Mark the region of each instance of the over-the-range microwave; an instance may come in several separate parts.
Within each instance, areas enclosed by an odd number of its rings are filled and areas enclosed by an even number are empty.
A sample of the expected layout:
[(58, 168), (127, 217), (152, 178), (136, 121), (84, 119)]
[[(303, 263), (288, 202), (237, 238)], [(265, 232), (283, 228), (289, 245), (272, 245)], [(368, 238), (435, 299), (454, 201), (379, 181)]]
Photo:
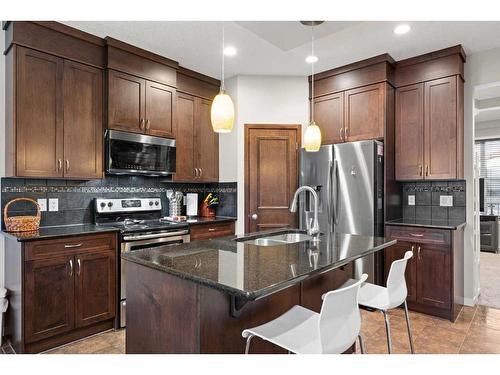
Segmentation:
[(111, 130), (107, 130), (105, 135), (106, 167), (107, 174), (124, 175), (124, 174), (133, 175), (164, 176), (174, 174), (176, 170), (176, 143), (174, 139), (164, 138), (140, 134)]

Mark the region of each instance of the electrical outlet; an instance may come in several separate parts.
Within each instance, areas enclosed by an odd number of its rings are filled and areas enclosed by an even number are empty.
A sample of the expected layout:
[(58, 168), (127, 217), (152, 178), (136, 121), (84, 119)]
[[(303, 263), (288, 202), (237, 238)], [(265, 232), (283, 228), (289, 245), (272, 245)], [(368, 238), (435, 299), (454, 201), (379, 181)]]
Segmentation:
[(49, 198), (49, 211), (58, 211), (58, 198)]
[(44, 199), (37, 199), (37, 202), (39, 206), (41, 212), (43, 212), (47, 211), (47, 199), (43, 198)]
[(415, 195), (408, 195), (408, 205), (410, 206), (414, 206), (415, 204)]
[(440, 206), (447, 207), (452, 207), (453, 205), (453, 196), (449, 195), (440, 195)]

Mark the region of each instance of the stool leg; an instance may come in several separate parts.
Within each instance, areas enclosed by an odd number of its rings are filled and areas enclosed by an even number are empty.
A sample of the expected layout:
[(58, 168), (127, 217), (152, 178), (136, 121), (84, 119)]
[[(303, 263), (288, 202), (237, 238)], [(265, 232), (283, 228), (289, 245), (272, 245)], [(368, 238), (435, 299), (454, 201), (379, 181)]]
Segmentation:
[(386, 311), (382, 311), (382, 314), (383, 312), (385, 322), (387, 339), (388, 351), (389, 354), (392, 354), (392, 343), (391, 338), (390, 325), (388, 315)]
[(361, 334), (359, 334), (358, 337), (360, 348), (360, 350), (361, 354), (365, 354), (365, 349), (364, 342), (363, 338)]
[(414, 354), (414, 349), (412, 336), (410, 323), (408, 310), (406, 301), (406, 299), (404, 303), (405, 315), (406, 321), (409, 339), (410, 344), (411, 354)]
[(254, 336), (255, 335), (249, 335), (247, 338), (245, 352), (245, 354), (249, 354), (249, 352), (251, 340)]

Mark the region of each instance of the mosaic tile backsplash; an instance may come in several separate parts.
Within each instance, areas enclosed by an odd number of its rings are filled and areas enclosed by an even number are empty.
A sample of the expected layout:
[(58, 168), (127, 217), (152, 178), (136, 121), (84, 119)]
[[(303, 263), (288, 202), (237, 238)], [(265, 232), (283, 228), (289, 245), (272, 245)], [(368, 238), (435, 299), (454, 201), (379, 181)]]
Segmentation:
[[(404, 218), (413, 219), (415, 218), (427, 220), (466, 220), (466, 183), (462, 180), (454, 180), (452, 181), (414, 182), (408, 182), (402, 183), (403, 199), (403, 214)], [(440, 206), (440, 195), (451, 195), (453, 198), (453, 207), (444, 207)], [(415, 195), (415, 205), (409, 206), (408, 201), (408, 195)]]
[[(165, 194), (167, 190), (198, 193), (200, 201), (207, 192), (218, 193), (220, 200), (220, 204), (217, 209), (217, 215), (237, 217), (237, 183), (177, 183), (165, 178), (155, 177), (129, 176), (107, 176), (103, 179), (83, 181), (77, 180), (58, 180), (7, 178), (1, 178), (1, 205), (2, 213), (5, 206), (12, 199), (22, 197), (31, 198), (35, 200), (41, 198), (58, 198), (59, 212), (42, 212), (41, 226), (93, 223), (93, 198), (160, 197), (162, 201), (163, 215), (168, 215), (168, 202)], [(8, 209), (11, 216), (30, 215), (34, 212), (32, 205), (28, 202), (17, 202)], [(2, 229), (4, 228), (2, 214)]]

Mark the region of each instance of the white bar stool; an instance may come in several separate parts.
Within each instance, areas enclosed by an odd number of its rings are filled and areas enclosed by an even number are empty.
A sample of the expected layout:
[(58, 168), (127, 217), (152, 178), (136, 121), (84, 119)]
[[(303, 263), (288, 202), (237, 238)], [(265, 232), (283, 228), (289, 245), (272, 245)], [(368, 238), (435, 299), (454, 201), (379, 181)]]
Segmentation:
[(292, 353), (301, 354), (341, 354), (356, 342), (357, 337), (359, 340), (361, 353), (364, 353), (364, 344), (360, 332), (361, 321), (358, 302), (358, 294), (361, 284), (367, 279), (367, 275), (363, 274), (360, 280), (345, 287), (325, 293), (321, 310), (319, 314), (301, 306), (296, 305), (279, 317), (265, 324), (252, 328), (246, 329), (242, 332), (242, 336), (247, 339), (246, 344), (245, 354), (249, 353), (251, 339), (256, 336), (283, 348)]
[[(402, 259), (397, 260), (392, 263), (389, 272), (387, 280), (387, 288), (369, 283), (364, 283), (360, 288), (358, 300), (360, 305), (375, 309), (382, 312), (385, 321), (388, 350), (390, 355), (392, 352), (392, 344), (389, 319), (387, 311), (398, 307), (402, 304), (404, 304), (405, 315), (410, 345), (411, 354), (414, 354), (414, 349), (410, 323), (406, 300), (407, 294), (407, 289), (405, 277), (405, 271), (408, 260), (413, 257), (413, 251), (407, 251)], [(355, 282), (355, 280), (349, 280), (344, 286)]]

